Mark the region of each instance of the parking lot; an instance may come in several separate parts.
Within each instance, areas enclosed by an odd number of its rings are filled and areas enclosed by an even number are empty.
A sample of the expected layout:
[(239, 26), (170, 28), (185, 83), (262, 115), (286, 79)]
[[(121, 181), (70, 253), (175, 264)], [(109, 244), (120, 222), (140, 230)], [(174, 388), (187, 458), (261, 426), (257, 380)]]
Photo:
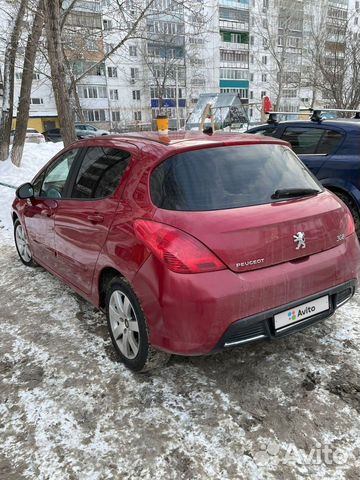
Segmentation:
[(207, 357), (173, 357), (167, 367), (151, 374), (136, 375), (129, 372), (117, 360), (107, 335), (105, 317), (41, 268), (29, 269), (21, 264), (10, 241), (10, 231), (0, 223), (0, 287), (1, 309), (0, 375), (1, 379), (0, 419), (0, 477), (9, 480), (34, 479), (87, 479), (139, 478), (194, 479), (217, 478), (227, 479), (256, 478), (315, 478), (358, 479), (360, 463), (360, 352), (360, 299), (359, 295), (344, 307), (332, 318), (299, 334), (271, 343), (259, 343)]

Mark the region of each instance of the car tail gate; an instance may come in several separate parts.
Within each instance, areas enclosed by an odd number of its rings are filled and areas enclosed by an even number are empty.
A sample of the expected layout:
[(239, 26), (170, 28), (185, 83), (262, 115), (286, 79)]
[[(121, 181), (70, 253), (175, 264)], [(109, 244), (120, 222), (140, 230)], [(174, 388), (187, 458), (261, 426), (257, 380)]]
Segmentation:
[[(288, 148), (280, 145), (261, 145), (215, 148), (190, 152), (170, 158), (154, 170), (151, 179), (151, 194), (153, 201), (158, 207), (153, 220), (169, 225), (195, 237), (219, 258), (227, 267), (236, 272), (253, 270), (289, 261), (300, 261), (308, 256), (334, 247), (343, 241), (353, 231), (351, 218), (347, 210), (333, 194), (324, 190)], [(295, 192), (296, 198), (290, 196)], [(286, 198), (281, 197), (283, 191)]]
[(185, 215), (179, 212), (158, 211), (154, 219), (171, 225), (194, 236), (210, 249), (227, 267), (236, 272), (242, 272), (261, 268), (289, 261), (300, 261), (313, 254), (335, 247), (345, 240), (351, 219), (347, 212), (332, 194), (325, 192), (318, 196), (299, 200), (293, 200), (274, 205), (264, 205), (213, 212), (198, 212)]

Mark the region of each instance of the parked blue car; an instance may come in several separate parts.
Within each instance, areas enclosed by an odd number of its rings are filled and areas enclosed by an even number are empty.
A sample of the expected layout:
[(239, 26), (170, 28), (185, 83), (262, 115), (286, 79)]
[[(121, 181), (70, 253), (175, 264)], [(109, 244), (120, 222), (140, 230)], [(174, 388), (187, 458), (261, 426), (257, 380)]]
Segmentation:
[(338, 195), (349, 208), (354, 218), (358, 236), (360, 239), (360, 120), (354, 119), (333, 119), (335, 120), (301, 121), (287, 121), (270, 123), (249, 129), (247, 133), (270, 136), (283, 139), (290, 143), (294, 151), (325, 187)]

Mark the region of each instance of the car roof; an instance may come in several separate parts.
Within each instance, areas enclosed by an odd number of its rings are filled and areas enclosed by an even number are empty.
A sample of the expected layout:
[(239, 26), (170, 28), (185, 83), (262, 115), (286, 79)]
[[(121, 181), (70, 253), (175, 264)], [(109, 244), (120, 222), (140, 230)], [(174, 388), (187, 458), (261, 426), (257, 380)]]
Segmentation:
[(99, 143), (115, 146), (124, 142), (141, 145), (155, 146), (159, 150), (166, 152), (174, 150), (186, 150), (194, 148), (202, 148), (220, 146), (259, 144), (275, 144), (288, 145), (288, 143), (279, 139), (268, 137), (260, 137), (249, 134), (229, 133), (216, 132), (210, 135), (199, 132), (172, 132), (166, 135), (163, 135), (157, 132), (137, 132), (131, 133), (110, 135), (81, 140), (86, 145), (95, 145)]
[(280, 125), (289, 125), (308, 126), (310, 125), (314, 127), (321, 125), (326, 126), (335, 126), (340, 127), (345, 129), (360, 129), (360, 119), (351, 118), (345, 119), (324, 119), (319, 122), (315, 121), (307, 120), (289, 120), (281, 121), (275, 124), (267, 123), (251, 127), (251, 129), (261, 127), (268, 126), (268, 127)]

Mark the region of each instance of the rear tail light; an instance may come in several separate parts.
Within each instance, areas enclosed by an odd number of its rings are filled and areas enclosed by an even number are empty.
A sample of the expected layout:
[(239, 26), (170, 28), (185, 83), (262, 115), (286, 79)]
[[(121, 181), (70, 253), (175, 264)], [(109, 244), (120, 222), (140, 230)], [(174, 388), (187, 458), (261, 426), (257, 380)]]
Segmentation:
[(199, 241), (190, 235), (173, 227), (164, 224), (146, 220), (137, 220), (133, 223), (136, 236), (151, 252), (173, 272), (186, 274), (191, 273), (210, 272), (225, 269), (225, 265), (204, 245)]
[(355, 223), (353, 217), (349, 211), (346, 214), (346, 226), (345, 235), (348, 236), (349, 236), (355, 233)]

